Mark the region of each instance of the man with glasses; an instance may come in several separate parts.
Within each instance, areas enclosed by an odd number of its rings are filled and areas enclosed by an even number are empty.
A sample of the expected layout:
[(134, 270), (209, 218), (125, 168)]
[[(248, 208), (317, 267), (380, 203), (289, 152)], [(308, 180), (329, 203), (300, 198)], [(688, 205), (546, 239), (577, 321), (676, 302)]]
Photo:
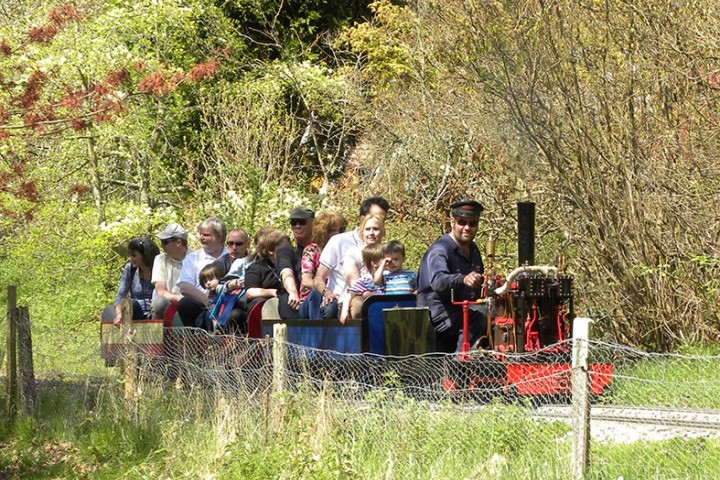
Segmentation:
[(186, 230), (180, 225), (176, 223), (172, 223), (154, 236), (160, 240), (163, 252), (156, 256), (153, 266), (151, 282), (154, 286), (154, 296), (151, 306), (151, 314), (153, 319), (162, 319), (166, 310), (170, 303), (179, 301), (182, 297), (178, 285), (179, 276), (183, 261), (187, 254), (193, 252), (188, 247)]
[[(249, 240), (249, 235), (245, 230), (239, 229), (229, 231), (225, 244), (228, 251), (213, 263), (218, 264), (222, 273), (222, 277), (220, 281), (224, 286), (226, 292), (236, 292), (242, 290), (245, 284), (245, 272), (250, 264), (248, 256)], [(231, 308), (228, 314), (226, 332), (235, 333), (239, 332), (246, 333), (246, 328), (244, 318), (244, 311), (240, 305), (233, 303), (226, 303), (224, 308)]]
[[(475, 300), (479, 298), (484, 279), (484, 268), (479, 249), (474, 241), (478, 228), (479, 217), (483, 207), (475, 200), (462, 200), (451, 204), (451, 230), (431, 245), (422, 258), (417, 279), (418, 283), (417, 300), (418, 306), (429, 308), (431, 322), (436, 331), (436, 344), (439, 351), (448, 353), (460, 350), (463, 340), (462, 306), (452, 305), (452, 301)], [(470, 316), (469, 342), (472, 346), (485, 332), (486, 314), (482, 305), (471, 305)], [(451, 290), (455, 294), (451, 298)]]
[(224, 276), (221, 282), (225, 282), (228, 290), (235, 290), (244, 288), (244, 272), (249, 264), (248, 260), (249, 234), (244, 230), (238, 229), (229, 231), (226, 243), (228, 253), (225, 254), (214, 263), (220, 264)]
[(276, 253), (276, 265), (284, 290), (278, 294), (278, 308), (281, 318), (286, 319), (298, 318), (298, 312), (301, 302), (299, 292), (301, 273), (301, 261), (304, 248), (312, 242), (314, 220), (315, 214), (313, 210), (303, 207), (297, 207), (292, 209), (288, 219), (295, 245), (285, 244), (279, 247)]

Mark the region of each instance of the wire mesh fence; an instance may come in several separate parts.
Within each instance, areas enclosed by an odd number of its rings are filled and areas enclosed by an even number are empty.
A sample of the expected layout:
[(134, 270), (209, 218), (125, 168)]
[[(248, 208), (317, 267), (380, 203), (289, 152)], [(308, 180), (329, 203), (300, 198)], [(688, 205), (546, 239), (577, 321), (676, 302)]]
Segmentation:
[[(285, 478), (311, 478), (327, 461), (353, 478), (437, 478), (451, 474), (464, 478), (571, 478), (572, 430), (572, 340), (544, 351), (524, 354), (478, 351), (463, 355), (432, 354), (395, 357), (327, 351), (273, 340), (209, 334), (199, 330), (177, 328), (154, 335), (123, 337), (120, 331), (90, 336), (38, 331), (34, 358), (39, 388), (57, 388), (69, 382), (84, 392), (104, 389), (122, 397), (123, 367), (132, 364), (136, 385), (132, 401), (136, 409), (167, 408), (168, 416), (179, 411), (190, 418), (212, 418), (212, 430), (220, 445), (236, 444), (241, 439), (258, 438), (243, 448), (272, 448), (277, 445), (298, 450), (276, 468), (296, 474)], [(720, 450), (720, 357), (655, 354), (613, 344), (592, 341), (589, 374), (591, 393), (589, 479), (650, 478), (720, 478), (716, 459)], [(305, 433), (288, 445), (289, 432), (302, 427)]]

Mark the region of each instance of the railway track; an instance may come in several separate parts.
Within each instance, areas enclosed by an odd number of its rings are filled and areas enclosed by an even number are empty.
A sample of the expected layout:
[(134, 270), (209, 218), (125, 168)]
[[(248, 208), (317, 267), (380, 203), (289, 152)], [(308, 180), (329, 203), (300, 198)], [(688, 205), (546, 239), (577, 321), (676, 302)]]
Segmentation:
[[(590, 416), (592, 421), (610, 421), (654, 425), (672, 426), (693, 428), (714, 429), (720, 431), (720, 410), (698, 409), (667, 407), (641, 407), (619, 406), (592, 406)], [(536, 412), (537, 416), (562, 420), (570, 418), (571, 411), (569, 406), (544, 406), (538, 408)]]
[[(720, 411), (707, 409), (660, 407), (598, 406), (592, 406), (590, 417), (591, 436), (596, 440), (629, 443), (640, 440), (653, 441), (666, 440), (679, 437), (684, 438), (720, 438)], [(544, 406), (536, 409), (535, 415), (542, 419), (562, 421), (568, 423), (572, 422), (570, 406)]]

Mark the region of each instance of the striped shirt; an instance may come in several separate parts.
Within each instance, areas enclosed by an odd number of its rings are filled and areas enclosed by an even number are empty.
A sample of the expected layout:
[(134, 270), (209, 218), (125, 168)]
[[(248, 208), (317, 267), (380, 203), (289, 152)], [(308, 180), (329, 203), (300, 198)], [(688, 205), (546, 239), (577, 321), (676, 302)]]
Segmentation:
[(417, 276), (414, 271), (406, 270), (403, 270), (395, 272), (384, 272), (385, 294), (389, 295), (398, 294), (414, 294), (417, 288)]
[(364, 275), (357, 279), (355, 283), (350, 287), (349, 286), (348, 292), (357, 295), (362, 295), (366, 292), (369, 291), (373, 293), (380, 294), (384, 293), (382, 287), (374, 283), (372, 276), (368, 275)]

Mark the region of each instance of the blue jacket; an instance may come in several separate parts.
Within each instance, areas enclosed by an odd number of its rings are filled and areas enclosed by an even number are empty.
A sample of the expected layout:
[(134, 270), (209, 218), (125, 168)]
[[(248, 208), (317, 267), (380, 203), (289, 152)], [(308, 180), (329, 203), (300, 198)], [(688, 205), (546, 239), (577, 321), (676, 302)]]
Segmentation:
[(462, 324), (462, 307), (451, 305), (451, 290), (454, 290), (454, 301), (471, 300), (477, 300), (481, 292), (463, 285), (464, 276), (474, 271), (480, 273), (484, 272), (484, 267), (479, 249), (475, 243), (471, 243), (469, 259), (464, 255), (460, 246), (456, 244), (449, 234), (445, 234), (431, 245), (423, 256), (420, 266), (417, 279), (418, 284), (417, 299), (418, 306), (428, 306), (430, 311), (431, 322), (437, 332), (445, 332), (451, 329), (459, 329)]

